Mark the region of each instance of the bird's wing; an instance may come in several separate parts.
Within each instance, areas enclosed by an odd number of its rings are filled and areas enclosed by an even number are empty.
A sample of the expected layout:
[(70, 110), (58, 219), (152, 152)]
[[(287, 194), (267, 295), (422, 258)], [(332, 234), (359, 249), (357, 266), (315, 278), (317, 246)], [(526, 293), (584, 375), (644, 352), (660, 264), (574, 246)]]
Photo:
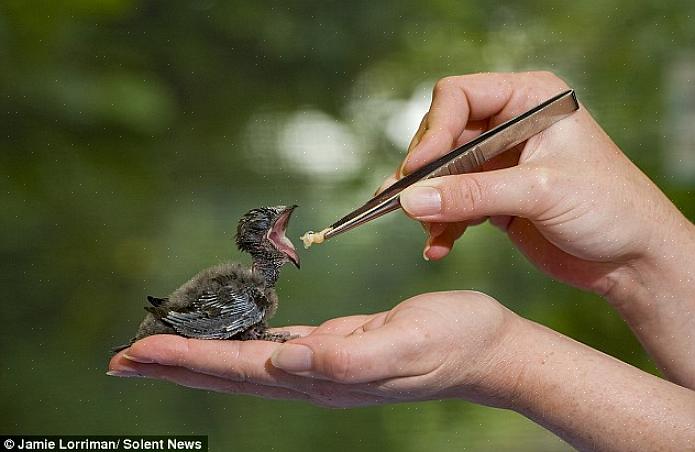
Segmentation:
[(205, 292), (200, 295), (190, 311), (186, 312), (169, 311), (161, 320), (183, 336), (204, 339), (227, 339), (257, 323), (261, 322), (265, 313), (265, 309), (258, 306), (253, 299), (254, 292), (251, 288), (241, 289), (237, 287), (225, 286), (217, 293)]

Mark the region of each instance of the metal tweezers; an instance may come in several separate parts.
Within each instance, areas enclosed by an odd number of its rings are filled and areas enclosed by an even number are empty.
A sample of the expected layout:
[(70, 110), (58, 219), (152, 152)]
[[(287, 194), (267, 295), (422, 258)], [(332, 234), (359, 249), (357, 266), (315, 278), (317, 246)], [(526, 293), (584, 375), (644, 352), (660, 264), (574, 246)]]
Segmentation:
[(362, 206), (351, 212), (330, 226), (324, 234), (324, 239), (329, 239), (400, 208), (400, 192), (417, 182), (436, 177), (480, 171), (484, 163), (523, 142), (579, 109), (574, 90), (568, 90), (549, 99), (537, 106), (497, 126), (401, 179), (368, 201)]

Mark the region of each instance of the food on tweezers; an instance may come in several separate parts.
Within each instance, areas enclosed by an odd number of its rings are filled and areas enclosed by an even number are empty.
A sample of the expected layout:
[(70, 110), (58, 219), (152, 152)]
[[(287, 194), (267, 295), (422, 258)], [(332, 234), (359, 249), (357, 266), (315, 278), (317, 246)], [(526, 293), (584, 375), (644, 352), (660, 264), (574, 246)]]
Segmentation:
[(300, 237), (303, 242), (305, 249), (307, 249), (313, 244), (319, 244), (325, 241), (325, 234), (331, 229), (330, 227), (318, 232), (309, 231)]

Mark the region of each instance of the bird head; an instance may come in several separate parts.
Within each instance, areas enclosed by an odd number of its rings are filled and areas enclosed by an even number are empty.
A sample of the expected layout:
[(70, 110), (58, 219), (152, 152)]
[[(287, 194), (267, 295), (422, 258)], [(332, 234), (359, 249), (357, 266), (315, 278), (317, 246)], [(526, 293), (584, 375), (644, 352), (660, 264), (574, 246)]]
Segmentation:
[(291, 214), (297, 206), (287, 206), (264, 207), (253, 209), (246, 213), (238, 223), (236, 239), (236, 243), (239, 249), (253, 255), (255, 262), (260, 260), (266, 263), (275, 263), (279, 266), (291, 261), (298, 269), (300, 265), (299, 257), (293, 244), (286, 236), (286, 230)]

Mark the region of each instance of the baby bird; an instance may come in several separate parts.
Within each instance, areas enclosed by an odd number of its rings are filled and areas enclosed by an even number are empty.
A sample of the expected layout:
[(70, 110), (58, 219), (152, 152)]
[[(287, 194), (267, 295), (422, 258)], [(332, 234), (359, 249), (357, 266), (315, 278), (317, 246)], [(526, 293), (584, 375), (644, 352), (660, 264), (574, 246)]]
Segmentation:
[(285, 234), (290, 217), (296, 206), (277, 206), (252, 209), (241, 218), (237, 227), (236, 242), (238, 248), (252, 256), (251, 269), (236, 263), (227, 262), (203, 270), (166, 298), (146, 297), (152, 306), (144, 307), (148, 312), (130, 343), (114, 348), (115, 352), (128, 348), (133, 342), (147, 336), (157, 334), (177, 334), (188, 338), (208, 339), (265, 340), (283, 342), (296, 337), (284, 332), (269, 332), (267, 322), (276, 311), (278, 299), (274, 289), (282, 265), (291, 262), (299, 269), (299, 258), (294, 246)]

